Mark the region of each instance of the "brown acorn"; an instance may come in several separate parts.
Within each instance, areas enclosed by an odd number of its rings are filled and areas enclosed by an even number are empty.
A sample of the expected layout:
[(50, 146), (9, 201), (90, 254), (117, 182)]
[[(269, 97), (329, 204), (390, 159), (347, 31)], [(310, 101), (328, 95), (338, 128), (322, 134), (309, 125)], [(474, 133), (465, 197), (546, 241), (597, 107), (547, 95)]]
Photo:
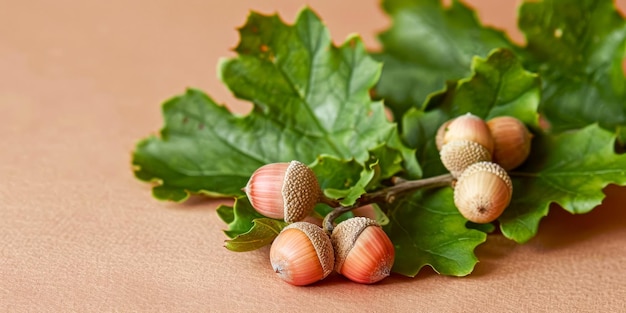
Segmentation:
[(470, 113), (459, 116), (450, 122), (448, 126), (444, 130), (442, 145), (446, 145), (445, 144), (455, 140), (465, 140), (475, 142), (481, 145), (487, 149), (489, 153), (493, 153), (494, 144), (492, 136), (486, 123), (481, 118)]
[(270, 248), (270, 261), (273, 269), (281, 279), (291, 284), (300, 286), (314, 283), (325, 278), (332, 272), (334, 265), (334, 256), (333, 247), (330, 238), (322, 228), (313, 224), (305, 222), (295, 222), (285, 227), (275, 239)]
[(455, 178), (458, 178), (467, 167), (475, 163), (483, 161), (491, 161), (491, 155), (485, 147), (477, 143), (466, 140), (455, 140), (445, 144), (440, 151), (440, 158), (443, 164)]
[(512, 182), (506, 171), (502, 167), (495, 163), (489, 162), (478, 162), (468, 167), (457, 180), (454, 189), (454, 202), (460, 213), (470, 221), (477, 223), (488, 223), (498, 218), (509, 204), (512, 196)]
[(292, 161), (288, 163), (273, 163), (262, 166), (253, 173), (244, 190), (252, 206), (261, 214), (268, 217), (278, 219), (283, 219), (287, 222), (293, 222), (302, 220), (310, 214), (317, 203), (321, 194), (321, 190), (316, 177), (312, 170), (304, 164), (298, 161)]
[(516, 118), (509, 116), (502, 116), (491, 119), (487, 123), (494, 141), (493, 161), (499, 164), (507, 171), (514, 169), (523, 163), (527, 158), (531, 149), (531, 141), (533, 136), (522, 122)]
[(352, 281), (367, 284), (375, 283), (390, 275), (391, 269), (394, 263), (395, 253), (394, 247), (391, 241), (380, 225), (373, 220), (365, 217), (354, 217), (339, 223), (334, 229), (332, 233), (331, 238), (335, 253), (335, 270)]

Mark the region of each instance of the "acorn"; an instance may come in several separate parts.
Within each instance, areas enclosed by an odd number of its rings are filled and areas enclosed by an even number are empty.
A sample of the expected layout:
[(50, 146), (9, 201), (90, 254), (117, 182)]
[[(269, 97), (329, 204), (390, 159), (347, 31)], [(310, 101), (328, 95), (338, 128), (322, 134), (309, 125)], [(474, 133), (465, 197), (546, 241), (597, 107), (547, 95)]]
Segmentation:
[(475, 142), (466, 140), (455, 140), (445, 144), (440, 151), (440, 158), (443, 164), (454, 177), (458, 178), (467, 167), (475, 163), (483, 161), (491, 161), (491, 153), (483, 146)]
[(514, 169), (523, 163), (527, 158), (531, 149), (531, 141), (533, 136), (524, 124), (516, 118), (509, 116), (500, 116), (487, 121), (487, 123), (494, 141), (493, 161), (499, 164), (507, 171)]
[(376, 221), (365, 217), (355, 217), (346, 220), (338, 224), (334, 229), (332, 233), (331, 238), (335, 253), (335, 270), (342, 275), (355, 282), (367, 284), (375, 283), (389, 276), (394, 262), (395, 254), (394, 246), (387, 235)]
[(441, 150), (444, 144), (444, 136), (448, 129), (449, 124), (455, 119), (450, 119), (442, 124), (438, 129), (435, 136), (435, 140), (436, 146), (439, 151)]
[(252, 206), (257, 211), (264, 216), (276, 219), (283, 219), (287, 222), (293, 222), (302, 220), (310, 214), (319, 200), (321, 194), (321, 190), (314, 172), (306, 165), (298, 161), (292, 161), (288, 163), (274, 163), (265, 165), (259, 168), (253, 173), (244, 190)]
[(327, 277), (333, 271), (334, 261), (334, 256), (333, 247), (330, 239), (326, 232), (320, 227), (307, 222), (295, 222), (285, 227), (275, 239), (270, 248), (270, 261), (273, 269), (281, 279), (293, 285), (301, 286), (314, 283)]
[(458, 117), (451, 121), (443, 131), (444, 132), (443, 137), (442, 146), (454, 140), (466, 140), (475, 142), (481, 145), (487, 149), (489, 153), (493, 153), (494, 143), (491, 133), (486, 123), (481, 118), (470, 113)]
[(512, 196), (512, 182), (506, 171), (502, 167), (495, 163), (489, 162), (478, 162), (468, 167), (457, 180), (454, 189), (454, 202), (460, 213), (468, 220), (477, 223), (488, 223), (498, 218), (509, 204)]

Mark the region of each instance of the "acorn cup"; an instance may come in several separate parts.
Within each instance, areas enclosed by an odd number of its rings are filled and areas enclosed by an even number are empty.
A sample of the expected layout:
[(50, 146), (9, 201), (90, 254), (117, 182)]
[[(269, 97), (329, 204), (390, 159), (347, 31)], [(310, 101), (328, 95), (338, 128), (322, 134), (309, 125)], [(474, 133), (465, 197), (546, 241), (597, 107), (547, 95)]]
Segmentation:
[(257, 169), (252, 175), (244, 189), (243, 189), (255, 210), (264, 216), (276, 219), (283, 219), (289, 223), (303, 220), (306, 217), (311, 213), (318, 202), (321, 194), (321, 190), (314, 172), (306, 165), (298, 161), (292, 161), (288, 163), (273, 163), (265, 165)]
[(443, 145), (443, 146), (440, 152), (440, 158), (443, 164), (454, 177), (458, 178), (467, 167), (475, 163), (483, 161), (491, 161), (491, 155), (487, 149), (478, 143), (466, 140), (454, 140)]

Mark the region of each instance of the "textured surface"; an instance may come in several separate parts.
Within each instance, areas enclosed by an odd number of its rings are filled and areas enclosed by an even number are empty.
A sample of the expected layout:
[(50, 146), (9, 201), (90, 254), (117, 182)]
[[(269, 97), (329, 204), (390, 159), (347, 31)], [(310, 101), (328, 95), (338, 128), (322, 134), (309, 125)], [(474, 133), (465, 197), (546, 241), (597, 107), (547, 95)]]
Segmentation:
[[(237, 42), (235, 27), (242, 25), (250, 8), (267, 13), (278, 11), (290, 23), (306, 1), (120, 1), (0, 1), (0, 168), (0, 312), (91, 311), (221, 311), (230, 312), (314, 310), (323, 300), (339, 312), (360, 310), (365, 302), (369, 311), (413, 312), (418, 311), (531, 311), (535, 312), (576, 311), (610, 312), (624, 310), (626, 289), (626, 243), (626, 189), (609, 187), (604, 205), (586, 215), (573, 216), (557, 208), (542, 222), (538, 236), (522, 246), (494, 234), (477, 251), (480, 262), (472, 275), (464, 278), (442, 277), (426, 269), (413, 279), (393, 276), (374, 286), (359, 285), (333, 274), (325, 282), (304, 288), (287, 285), (272, 273), (267, 250), (236, 254), (223, 248), (223, 225), (214, 211), (219, 202), (193, 198), (184, 204), (158, 202), (151, 197), (149, 186), (132, 178), (129, 156), (137, 140), (161, 128), (160, 103), (190, 86), (206, 90), (217, 100), (243, 114), (250, 106), (234, 100), (215, 76), (218, 57), (234, 55), (230, 50)], [(337, 43), (353, 32), (363, 33), (366, 44), (376, 48), (375, 33), (389, 25), (374, 1), (345, 1), (313, 0), (306, 2), (323, 17)], [(516, 0), (471, 0), (487, 23), (513, 29)], [(626, 8), (626, 1), (618, 0), (619, 7)], [(520, 33), (513, 33), (514, 39), (521, 41)]]
[(302, 163), (297, 161), (292, 161), (286, 171), (281, 193), (285, 204), (285, 210), (284, 214), (286, 222), (293, 222), (302, 220), (310, 215), (318, 200), (320, 195), (320, 188), (315, 175), (312, 170)]
[(440, 157), (443, 164), (455, 178), (458, 178), (468, 166), (478, 162), (491, 161), (491, 154), (485, 147), (475, 142), (467, 140), (454, 140), (443, 145), (440, 151)]

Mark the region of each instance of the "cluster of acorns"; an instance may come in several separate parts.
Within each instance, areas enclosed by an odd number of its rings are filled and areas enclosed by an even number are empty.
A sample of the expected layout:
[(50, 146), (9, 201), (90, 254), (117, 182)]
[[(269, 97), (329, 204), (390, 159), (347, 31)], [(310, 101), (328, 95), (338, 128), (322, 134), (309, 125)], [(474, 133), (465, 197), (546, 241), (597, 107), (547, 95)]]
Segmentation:
[(272, 267), (280, 278), (293, 285), (306, 285), (314, 283), (327, 277), (333, 270), (353, 281), (368, 284), (377, 282), (390, 275), (395, 256), (395, 252), (392, 242), (377, 222), (365, 217), (354, 217), (337, 224), (330, 235), (318, 225), (303, 221), (312, 211), (321, 198), (321, 189), (313, 171), (303, 163), (296, 161), (286, 163), (275, 163), (264, 165), (254, 172), (244, 190), (248, 197), (252, 206), (260, 213), (270, 218), (283, 219), (290, 224), (283, 229), (273, 242), (270, 249), (270, 259)]
[(521, 165), (526, 159), (530, 152), (532, 135), (521, 121), (513, 117), (507, 116), (496, 117), (486, 122), (477, 116), (467, 113), (443, 124), (439, 129), (436, 136), (436, 143), (439, 150), (442, 163), (456, 179), (454, 186), (454, 202), (460, 213), (470, 221), (477, 223), (488, 223), (498, 218), (509, 204), (512, 196), (512, 182), (507, 172)]
[[(261, 214), (270, 218), (283, 219), (290, 224), (283, 229), (273, 242), (270, 249), (270, 261), (275, 272), (284, 280), (293, 285), (309, 285), (325, 278), (334, 270), (353, 281), (366, 284), (378, 282), (389, 275), (394, 262), (395, 252), (392, 242), (377, 222), (365, 217), (353, 217), (338, 224), (330, 234), (320, 226), (302, 220), (309, 216), (315, 206), (322, 198), (322, 193), (316, 177), (312, 170), (301, 162), (293, 161), (288, 163), (272, 163), (261, 167), (254, 172), (244, 189), (252, 206)], [(442, 162), (455, 178), (454, 191), (454, 203), (465, 218), (475, 223), (486, 223), (495, 220), (509, 204), (512, 194), (512, 184), (507, 172), (523, 163), (529, 154), (532, 135), (521, 121), (507, 116), (493, 118), (487, 122), (469, 113), (444, 123), (437, 132), (436, 139)]]

